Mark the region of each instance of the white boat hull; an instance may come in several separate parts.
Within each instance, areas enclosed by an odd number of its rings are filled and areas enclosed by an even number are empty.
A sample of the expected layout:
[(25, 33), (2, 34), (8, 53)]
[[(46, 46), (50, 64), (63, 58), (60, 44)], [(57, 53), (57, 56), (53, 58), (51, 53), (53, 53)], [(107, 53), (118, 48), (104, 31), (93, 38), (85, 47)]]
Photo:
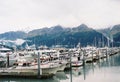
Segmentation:
[[(37, 66), (33, 66), (21, 67), (17, 66), (19, 67), (12, 67), (7, 69), (6, 72), (18, 74), (23, 74), (24, 75), (28, 74), (28, 75), (32, 74), (33, 75), (37, 75), (38, 73), (38, 66), (36, 65)], [(43, 68), (41, 64), (40, 75), (44, 75), (42, 76), (47, 75), (52, 75), (56, 74), (57, 71), (59, 67), (58, 66), (50, 67), (49, 68), (45, 67)]]
[(64, 70), (66, 66), (66, 64), (61, 64), (59, 68), (58, 67), (58, 71), (64, 71)]
[(75, 61), (71, 63), (72, 67), (78, 67), (83, 65), (83, 62), (81, 61)]

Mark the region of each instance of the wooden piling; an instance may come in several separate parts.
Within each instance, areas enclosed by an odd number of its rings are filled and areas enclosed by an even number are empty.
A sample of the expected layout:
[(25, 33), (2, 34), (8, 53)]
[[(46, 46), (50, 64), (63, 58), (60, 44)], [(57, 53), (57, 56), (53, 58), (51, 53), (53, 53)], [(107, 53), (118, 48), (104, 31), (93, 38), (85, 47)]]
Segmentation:
[(41, 73), (40, 68), (40, 53), (38, 51), (38, 77), (40, 77), (40, 71)]
[(9, 54), (7, 54), (7, 69), (9, 66)]

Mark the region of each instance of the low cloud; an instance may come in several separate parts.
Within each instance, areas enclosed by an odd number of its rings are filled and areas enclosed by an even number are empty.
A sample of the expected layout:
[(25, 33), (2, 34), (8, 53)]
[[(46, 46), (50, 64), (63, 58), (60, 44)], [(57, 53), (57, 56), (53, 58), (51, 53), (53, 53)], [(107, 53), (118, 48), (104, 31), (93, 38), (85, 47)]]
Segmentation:
[(103, 28), (120, 23), (120, 18), (119, 20), (120, 14), (120, 10), (119, 12), (120, 7), (119, 2), (120, 0), (0, 0), (0, 33), (3, 32), (11, 30), (18, 30), (22, 28), (32, 27), (33, 29), (37, 28), (46, 27), (50, 27), (59, 24), (63, 26), (68, 27), (77, 26), (83, 23), (87, 24), (89, 27), (98, 28)]

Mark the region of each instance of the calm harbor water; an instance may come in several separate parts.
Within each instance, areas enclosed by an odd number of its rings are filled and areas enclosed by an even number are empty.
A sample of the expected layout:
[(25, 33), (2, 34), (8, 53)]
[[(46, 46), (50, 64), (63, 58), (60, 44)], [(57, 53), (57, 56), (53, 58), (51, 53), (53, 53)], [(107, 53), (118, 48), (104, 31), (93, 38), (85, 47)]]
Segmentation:
[(120, 54), (118, 54), (104, 59), (100, 59), (102, 60), (95, 62), (97, 63), (86, 64), (85, 66), (77, 68), (73, 67), (75, 68), (72, 68), (72, 70), (68, 70), (64, 72), (57, 72), (57, 73), (53, 78), (47, 79), (36, 79), (20, 78), (1, 78), (0, 76), (0, 82), (120, 82)]

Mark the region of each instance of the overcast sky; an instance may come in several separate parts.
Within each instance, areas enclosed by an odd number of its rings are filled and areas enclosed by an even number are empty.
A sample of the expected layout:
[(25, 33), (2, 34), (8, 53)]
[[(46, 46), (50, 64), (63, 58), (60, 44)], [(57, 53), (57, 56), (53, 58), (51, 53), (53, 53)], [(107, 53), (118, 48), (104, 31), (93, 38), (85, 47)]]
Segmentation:
[(0, 33), (13, 30), (27, 30), (26, 28), (30, 28), (28, 30), (39, 28), (45, 27), (49, 27), (57, 25), (61, 25), (65, 27), (70, 27), (77, 26), (83, 23), (93, 28), (103, 28), (117, 24), (120, 24), (120, 0), (0, 0)]

